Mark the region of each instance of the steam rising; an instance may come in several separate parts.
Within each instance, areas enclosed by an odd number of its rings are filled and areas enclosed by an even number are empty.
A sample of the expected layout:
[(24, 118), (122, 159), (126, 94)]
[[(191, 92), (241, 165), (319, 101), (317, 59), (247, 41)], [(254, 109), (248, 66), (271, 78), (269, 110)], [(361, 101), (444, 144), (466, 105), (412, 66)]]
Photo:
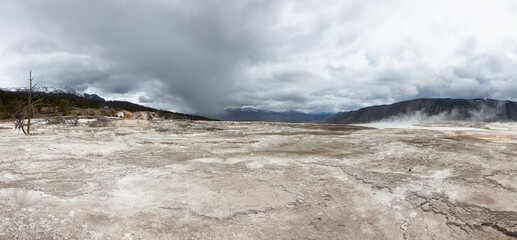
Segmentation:
[(452, 121), (482, 122), (508, 122), (509, 120), (505, 113), (505, 102), (499, 102), (495, 105), (491, 106), (487, 104), (483, 104), (477, 109), (464, 109), (454, 108), (450, 111), (434, 115), (429, 115), (422, 111), (414, 111), (412, 113), (394, 116), (383, 120), (366, 124), (360, 124), (363, 125), (379, 128), (406, 127), (427, 123), (432, 123)]

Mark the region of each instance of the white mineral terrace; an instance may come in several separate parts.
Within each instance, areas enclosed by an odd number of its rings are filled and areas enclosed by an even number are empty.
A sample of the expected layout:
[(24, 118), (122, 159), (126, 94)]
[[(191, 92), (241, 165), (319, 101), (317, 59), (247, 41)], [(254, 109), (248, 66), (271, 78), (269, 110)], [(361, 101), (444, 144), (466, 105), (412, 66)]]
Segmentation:
[(34, 127), (32, 136), (23, 136), (8, 121), (0, 124), (0, 239), (514, 239), (517, 235), (517, 126), (509, 123), (447, 123), (412, 126), (393, 126), (381, 129), (340, 125), (290, 124), (255, 122), (189, 122), (126, 120), (109, 119), (102, 121), (81, 121), (77, 127), (72, 124), (50, 124), (40, 121)]

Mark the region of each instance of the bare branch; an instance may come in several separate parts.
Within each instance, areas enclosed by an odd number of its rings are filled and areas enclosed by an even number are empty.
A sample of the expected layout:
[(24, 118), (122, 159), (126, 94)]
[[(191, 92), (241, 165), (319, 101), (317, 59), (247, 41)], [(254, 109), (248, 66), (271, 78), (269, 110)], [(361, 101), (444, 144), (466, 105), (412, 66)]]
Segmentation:
[[(31, 120), (33, 112), (34, 106), (37, 103), (42, 100), (32, 101), (32, 95), (33, 89), (35, 85), (33, 85), (33, 81), (36, 76), (32, 74), (32, 70), (29, 70), (29, 83), (28, 102), (27, 106), (23, 106), (22, 104), (18, 104), (18, 106), (14, 113), (9, 114), (13, 120), (14, 126), (15, 124), (15, 129), (21, 129), (25, 135), (30, 135)], [(25, 119), (27, 119), (27, 124), (25, 124)]]
[(32, 75), (32, 70), (30, 70), (29, 73), (29, 93), (27, 111), (27, 131), (26, 133), (24, 132), (26, 135), (30, 135), (31, 119), (33, 111), (32, 93), (33, 89), (34, 85), (33, 87), (32, 81), (34, 80), (35, 76)]

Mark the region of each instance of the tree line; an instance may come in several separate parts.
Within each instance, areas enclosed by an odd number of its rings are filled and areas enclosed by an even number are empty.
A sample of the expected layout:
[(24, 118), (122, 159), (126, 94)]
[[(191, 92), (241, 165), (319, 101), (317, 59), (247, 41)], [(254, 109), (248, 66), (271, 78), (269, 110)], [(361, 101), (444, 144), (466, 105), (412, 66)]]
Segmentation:
[[(71, 109), (75, 107), (83, 109), (92, 108), (97, 109), (101, 107), (101, 104), (90, 101), (86, 99), (80, 99), (80, 97), (70, 94), (66, 94), (62, 93), (58, 94), (42, 94), (35, 92), (33, 97), (37, 100), (41, 99), (34, 107), (34, 113), (38, 113), (42, 111), (42, 108), (49, 107), (56, 108), (57, 111), (65, 114), (66, 115), (70, 114)], [(29, 93), (27, 92), (9, 92), (0, 90), (0, 119), (5, 119), (9, 118), (9, 113), (13, 113), (17, 111), (20, 106), (27, 106)]]

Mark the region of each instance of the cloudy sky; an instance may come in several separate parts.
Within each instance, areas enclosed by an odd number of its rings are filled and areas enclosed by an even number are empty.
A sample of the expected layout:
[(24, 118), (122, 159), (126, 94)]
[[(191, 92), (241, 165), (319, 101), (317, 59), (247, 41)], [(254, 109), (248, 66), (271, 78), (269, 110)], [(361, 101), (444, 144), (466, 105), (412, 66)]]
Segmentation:
[(109, 99), (122, 99), (160, 108), (192, 113), (211, 113), (227, 107), (249, 106), (271, 110), (297, 110), (309, 112), (334, 112), (422, 97), (491, 98), (517, 100), (517, 1), (429, 0), (358, 0), (315, 1), (247, 0), (196, 1), (174, 0), (1, 0), (0, 5), (0, 87), (26, 86), (28, 69), (35, 71), (37, 85), (66, 87), (97, 94)]

